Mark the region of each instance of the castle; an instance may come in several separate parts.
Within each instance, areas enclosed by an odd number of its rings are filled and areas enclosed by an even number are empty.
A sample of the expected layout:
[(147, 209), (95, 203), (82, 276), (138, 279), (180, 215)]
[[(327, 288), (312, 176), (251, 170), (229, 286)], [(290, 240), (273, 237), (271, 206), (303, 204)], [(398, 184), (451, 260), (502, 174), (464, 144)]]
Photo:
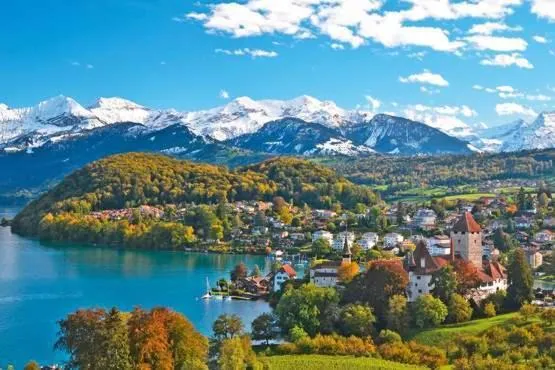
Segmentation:
[(434, 272), (450, 264), (454, 264), (457, 259), (469, 262), (476, 268), (480, 284), (472, 294), (472, 298), (479, 300), (484, 297), (499, 290), (507, 290), (507, 276), (505, 268), (498, 261), (483, 259), (482, 231), (480, 226), (474, 219), (470, 212), (465, 212), (454, 225), (450, 235), (451, 243), (450, 255), (432, 256), (424, 243), (418, 243), (415, 251), (406, 255), (404, 265), (409, 275), (409, 284), (407, 288), (407, 295), (410, 302), (414, 301), (420, 296), (431, 292), (434, 287), (430, 284)]

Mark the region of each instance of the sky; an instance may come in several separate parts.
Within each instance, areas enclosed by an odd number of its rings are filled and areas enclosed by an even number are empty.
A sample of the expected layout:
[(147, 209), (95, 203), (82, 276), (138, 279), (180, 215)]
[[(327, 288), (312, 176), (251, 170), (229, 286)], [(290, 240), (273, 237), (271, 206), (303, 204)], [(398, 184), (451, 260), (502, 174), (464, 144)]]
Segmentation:
[(555, 0), (207, 0), (203, 1), (147, 0), (20, 0), (4, 2), (0, 15), (0, 102), (12, 107), (30, 106), (55, 95), (69, 95), (87, 107), (99, 97), (120, 96), (154, 108), (173, 108), (185, 111), (215, 107), (239, 96), (249, 96), (254, 99), (290, 99), (302, 95), (310, 95), (322, 100), (334, 100), (340, 107), (365, 109), (395, 114), (423, 121), (495, 126), (519, 119), (533, 120), (539, 112), (555, 110)]

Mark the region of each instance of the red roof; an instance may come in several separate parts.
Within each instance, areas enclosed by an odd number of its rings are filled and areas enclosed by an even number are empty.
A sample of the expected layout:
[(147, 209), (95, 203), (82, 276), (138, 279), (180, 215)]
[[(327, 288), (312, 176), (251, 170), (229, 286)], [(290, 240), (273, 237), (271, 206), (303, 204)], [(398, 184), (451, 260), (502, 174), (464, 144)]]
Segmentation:
[(282, 271), (288, 274), (290, 278), (296, 276), (296, 271), (290, 266), (292, 265), (285, 264), (281, 267), (280, 271)]
[(456, 232), (473, 233), (477, 233), (481, 232), (481, 228), (479, 224), (475, 220), (470, 212), (465, 212), (458, 220), (453, 227), (453, 231)]

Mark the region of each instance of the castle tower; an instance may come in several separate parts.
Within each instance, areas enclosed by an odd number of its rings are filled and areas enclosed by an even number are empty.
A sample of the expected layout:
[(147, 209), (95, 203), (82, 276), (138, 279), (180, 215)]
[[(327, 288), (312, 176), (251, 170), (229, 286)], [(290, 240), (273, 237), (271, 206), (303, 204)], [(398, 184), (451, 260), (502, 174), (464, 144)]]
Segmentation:
[(480, 225), (475, 220), (470, 212), (465, 212), (459, 220), (455, 224), (451, 232), (451, 240), (454, 252), (459, 255), (463, 259), (472, 262), (477, 269), (482, 269), (482, 258), (483, 254), (482, 239), (482, 233)]

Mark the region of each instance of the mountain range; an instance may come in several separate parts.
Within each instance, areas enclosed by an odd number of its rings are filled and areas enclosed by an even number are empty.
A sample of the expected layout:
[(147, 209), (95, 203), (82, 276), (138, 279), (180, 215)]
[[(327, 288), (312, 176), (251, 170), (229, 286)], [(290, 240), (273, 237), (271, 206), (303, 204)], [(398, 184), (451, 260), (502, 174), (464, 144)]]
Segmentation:
[(305, 95), (291, 100), (253, 100), (247, 97), (238, 98), (221, 107), (193, 112), (182, 112), (172, 109), (152, 109), (122, 98), (100, 98), (93, 105), (85, 107), (70, 97), (58, 96), (28, 108), (12, 108), (0, 103), (0, 165), (4, 175), (0, 182), (0, 193), (6, 189), (45, 187), (45, 182), (104, 156), (117, 153), (136, 151), (162, 152), (178, 157), (232, 165), (242, 164), (276, 155), (326, 155), (365, 156), (374, 154), (419, 155), (464, 154), (485, 150), (510, 151), (547, 148), (555, 146), (555, 113), (543, 113), (533, 122), (519, 121), (505, 126), (477, 131), (459, 127), (436, 127), (404, 118), (361, 110), (346, 110), (329, 101), (322, 101)]

